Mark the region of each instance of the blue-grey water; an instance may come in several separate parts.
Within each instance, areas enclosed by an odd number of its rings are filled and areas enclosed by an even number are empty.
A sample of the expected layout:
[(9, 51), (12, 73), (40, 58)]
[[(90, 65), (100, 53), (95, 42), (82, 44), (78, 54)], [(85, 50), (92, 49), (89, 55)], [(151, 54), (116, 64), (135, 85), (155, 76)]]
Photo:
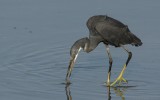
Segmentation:
[[(160, 34), (160, 15), (159, 11), (160, 7), (160, 0), (118, 0), (120, 1), (110, 0), (0, 0), (0, 96), (1, 100), (76, 100), (149, 100), (160, 100), (160, 50), (160, 40), (159, 42)], [(142, 47), (133, 47), (129, 45), (127, 47), (133, 53), (133, 57), (130, 62), (124, 75), (128, 82), (124, 87), (108, 88), (103, 84), (107, 80), (108, 65), (109, 67), (108, 59), (104, 45), (100, 44), (94, 51), (88, 54), (81, 51), (73, 71), (71, 79), (72, 84), (68, 87), (63, 84), (65, 81), (65, 77), (70, 57), (69, 52), (71, 46), (77, 39), (88, 36), (88, 30), (86, 26), (86, 22), (88, 18), (94, 15), (98, 15), (101, 14), (106, 14), (121, 21), (129, 26), (130, 30), (139, 37), (140, 37), (143, 43)], [(118, 75), (121, 70), (123, 65), (127, 58), (127, 53), (121, 48), (117, 48), (110, 46), (113, 62), (112, 75), (111, 80), (113, 81)]]

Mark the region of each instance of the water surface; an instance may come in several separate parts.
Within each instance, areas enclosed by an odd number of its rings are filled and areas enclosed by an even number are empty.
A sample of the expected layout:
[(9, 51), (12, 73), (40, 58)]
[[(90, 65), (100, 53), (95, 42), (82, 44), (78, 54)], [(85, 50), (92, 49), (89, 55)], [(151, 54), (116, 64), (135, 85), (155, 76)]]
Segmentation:
[[(1, 0), (0, 3), (0, 49), (0, 95), (1, 99), (6, 100), (70, 100), (72, 97), (72, 100), (138, 100), (156, 100), (160, 99), (160, 81), (159, 79), (160, 75), (159, 70), (160, 52), (159, 54), (160, 44), (159, 39), (160, 35), (159, 20), (160, 16), (159, 11), (160, 7), (159, 5), (160, 1), (156, 0), (148, 1), (150, 0), (138, 0), (130, 1), (126, 0), (116, 1), (102, 0), (100, 1), (92, 0), (92, 2), (88, 0), (83, 1), (75, 0), (33, 0)], [(138, 48), (130, 46), (126, 46), (133, 52), (133, 57), (130, 62), (124, 75), (125, 78), (128, 79), (128, 84), (124, 84), (120, 87), (109, 88), (104, 85), (107, 77), (108, 65), (108, 58), (105, 50), (105, 46), (101, 44), (92, 52), (88, 54), (81, 52), (77, 60), (71, 79), (72, 84), (66, 87), (63, 83), (64, 83), (69, 60), (69, 50), (71, 46), (77, 39), (88, 36), (88, 30), (85, 24), (89, 17), (98, 14), (106, 14), (119, 20), (128, 25), (131, 31), (139, 37), (140, 37), (144, 45)], [(121, 70), (123, 65), (127, 58), (127, 53), (121, 48), (117, 48), (111, 47), (111, 52), (113, 60), (112, 76), (111, 78), (112, 82), (118, 75)]]

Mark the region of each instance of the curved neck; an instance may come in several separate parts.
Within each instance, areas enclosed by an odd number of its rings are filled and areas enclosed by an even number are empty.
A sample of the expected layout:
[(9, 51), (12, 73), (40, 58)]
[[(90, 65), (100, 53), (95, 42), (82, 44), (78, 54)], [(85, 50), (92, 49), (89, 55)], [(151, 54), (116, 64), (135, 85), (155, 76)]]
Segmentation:
[(95, 37), (88, 37), (90, 38), (86, 37), (84, 38), (82, 38), (76, 41), (71, 48), (70, 53), (71, 56), (75, 56), (79, 51), (81, 47), (85, 53), (86, 51), (88, 53), (95, 49), (101, 41), (99, 38)]
[(88, 53), (94, 50), (98, 45), (101, 41), (101, 40), (96, 37), (91, 37), (87, 38), (87, 41), (85, 42), (85, 46), (84, 46), (83, 50)]

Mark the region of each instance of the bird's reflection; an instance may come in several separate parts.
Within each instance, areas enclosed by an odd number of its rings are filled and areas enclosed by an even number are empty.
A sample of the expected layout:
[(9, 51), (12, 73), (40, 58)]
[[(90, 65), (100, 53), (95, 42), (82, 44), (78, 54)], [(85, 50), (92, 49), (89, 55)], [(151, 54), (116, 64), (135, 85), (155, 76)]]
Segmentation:
[[(128, 87), (107, 87), (107, 94), (108, 100), (112, 100), (111, 91), (112, 90), (113, 90), (115, 94), (121, 98), (121, 100), (125, 100), (124, 92), (125, 92)], [(65, 89), (67, 98), (67, 100), (72, 100), (71, 92), (70, 89), (70, 85), (66, 85)], [(112, 94), (113, 94), (113, 93), (112, 92)]]
[(70, 92), (70, 87), (69, 86), (71, 85), (66, 85), (65, 89), (67, 98), (67, 100), (72, 100), (71, 91)]
[(124, 92), (126, 89), (126, 87), (107, 87), (108, 100), (111, 100), (111, 88), (117, 96), (121, 97), (121, 100), (125, 100)]
[(111, 96), (110, 87), (107, 87), (107, 88), (108, 100), (111, 100)]

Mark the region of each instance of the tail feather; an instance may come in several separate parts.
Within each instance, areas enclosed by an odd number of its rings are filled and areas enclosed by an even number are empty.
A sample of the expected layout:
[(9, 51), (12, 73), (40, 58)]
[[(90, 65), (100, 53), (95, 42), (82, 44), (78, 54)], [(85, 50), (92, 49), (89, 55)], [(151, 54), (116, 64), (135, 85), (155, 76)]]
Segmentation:
[(132, 43), (131, 44), (135, 46), (141, 46), (143, 43), (141, 41), (136, 35), (132, 34), (131, 36), (132, 40)]

